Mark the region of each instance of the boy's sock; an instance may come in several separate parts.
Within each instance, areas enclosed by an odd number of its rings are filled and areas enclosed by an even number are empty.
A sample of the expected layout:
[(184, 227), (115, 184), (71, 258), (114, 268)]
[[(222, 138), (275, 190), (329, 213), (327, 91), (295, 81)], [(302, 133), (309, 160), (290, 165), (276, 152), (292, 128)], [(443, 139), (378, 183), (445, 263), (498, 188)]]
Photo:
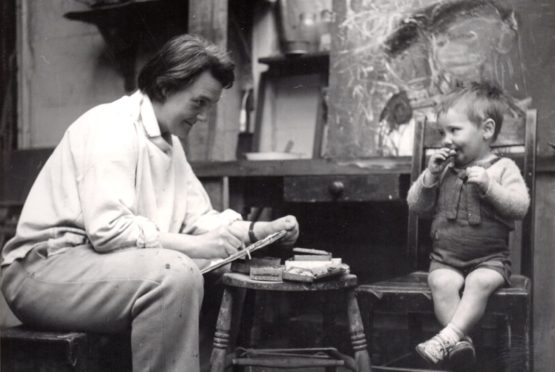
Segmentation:
[(451, 323), (449, 323), (446, 327), (439, 332), (439, 335), (450, 344), (454, 344), (459, 341), (464, 337), (464, 335), (460, 329)]

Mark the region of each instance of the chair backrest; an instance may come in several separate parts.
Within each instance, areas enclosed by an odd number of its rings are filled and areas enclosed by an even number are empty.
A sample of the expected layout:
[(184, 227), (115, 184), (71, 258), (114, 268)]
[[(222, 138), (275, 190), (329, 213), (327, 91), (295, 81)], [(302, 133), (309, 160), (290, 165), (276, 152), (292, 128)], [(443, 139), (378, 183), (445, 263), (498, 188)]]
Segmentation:
[[(513, 261), (519, 260), (514, 267), (520, 265), (520, 273), (527, 276), (531, 277), (533, 272), (533, 223), (535, 184), (536, 141), (537, 112), (534, 108), (525, 111), (525, 118), (506, 118), (494, 146), (496, 151), (515, 160), (521, 169), (523, 175), (530, 192), (531, 202), (529, 210), (524, 220), (518, 224), (511, 238), (511, 249), (517, 253), (513, 255)], [(434, 149), (441, 147), (441, 138), (435, 125), (428, 120), (426, 115), (421, 115), (416, 118), (411, 174), (411, 183), (415, 181), (427, 164), (427, 154)], [(407, 246), (409, 259), (414, 269), (426, 269), (429, 262), (428, 255), (431, 242), (429, 238), (430, 223), (421, 220), (413, 213), (409, 211)]]

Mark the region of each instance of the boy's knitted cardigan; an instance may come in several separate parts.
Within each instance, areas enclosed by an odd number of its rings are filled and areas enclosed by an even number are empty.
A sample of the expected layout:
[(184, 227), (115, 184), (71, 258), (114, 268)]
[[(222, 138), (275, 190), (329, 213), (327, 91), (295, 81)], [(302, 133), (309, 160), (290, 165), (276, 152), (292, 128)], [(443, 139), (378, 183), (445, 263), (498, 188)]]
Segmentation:
[[(486, 170), (490, 180), (487, 191), (479, 194), (482, 200), (491, 205), (500, 219), (512, 225), (513, 221), (523, 219), (528, 209), (530, 202), (528, 190), (517, 165), (510, 158), (501, 158)], [(408, 193), (407, 200), (410, 210), (421, 216), (434, 216), (439, 187), (446, 173), (453, 165), (448, 165), (442, 174), (438, 182), (429, 185), (425, 184), (424, 179), (425, 173), (430, 171), (426, 169), (412, 185)]]

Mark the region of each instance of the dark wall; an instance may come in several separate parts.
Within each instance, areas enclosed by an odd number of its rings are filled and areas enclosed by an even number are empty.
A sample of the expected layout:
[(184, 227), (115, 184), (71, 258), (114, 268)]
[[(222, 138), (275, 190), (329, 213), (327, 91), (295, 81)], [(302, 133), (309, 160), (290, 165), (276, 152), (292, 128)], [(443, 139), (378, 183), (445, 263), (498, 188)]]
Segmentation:
[(555, 92), (555, 2), (551, 0), (521, 1), (511, 0), (507, 5), (512, 6), (515, 11), (519, 27), (519, 38), (518, 45), (522, 65), (524, 90), (532, 99), (531, 107), (538, 109), (538, 128), (539, 156), (554, 155), (553, 151), (547, 143), (555, 141), (555, 127), (553, 123), (555, 119), (555, 110), (553, 110), (553, 99)]
[(384, 202), (380, 203), (303, 203), (287, 205), (286, 211), (297, 216), (300, 225), (301, 235), (296, 245), (303, 247), (321, 249), (332, 252), (334, 257), (341, 257), (350, 267), (352, 272), (358, 276), (361, 283), (370, 282), (405, 273), (410, 270), (409, 264), (405, 258), (406, 254), (407, 208), (406, 203), (394, 202)]
[(554, 0), (518, 1), (512, 0), (508, 2), (514, 7), (519, 25), (519, 44), (525, 79), (525, 90), (532, 99), (532, 107), (538, 108), (538, 161), (547, 165), (546, 170), (536, 175), (536, 192), (534, 266), (533, 290), (534, 298), (533, 320), (534, 338), (534, 355), (535, 371), (553, 371), (555, 363), (555, 315), (553, 310), (555, 306), (555, 273), (553, 269), (555, 264), (555, 221), (553, 211), (555, 207), (555, 152), (548, 142), (555, 143), (555, 111), (552, 106), (555, 93), (555, 6)]
[[(17, 136), (16, 117), (17, 113), (16, 98), (16, 51), (15, 47), (16, 35), (15, 6), (15, 0), (5, 0), (0, 3), (0, 173), (6, 165), (6, 153), (16, 147)], [(0, 184), (0, 192), (2, 192), (1, 186)]]

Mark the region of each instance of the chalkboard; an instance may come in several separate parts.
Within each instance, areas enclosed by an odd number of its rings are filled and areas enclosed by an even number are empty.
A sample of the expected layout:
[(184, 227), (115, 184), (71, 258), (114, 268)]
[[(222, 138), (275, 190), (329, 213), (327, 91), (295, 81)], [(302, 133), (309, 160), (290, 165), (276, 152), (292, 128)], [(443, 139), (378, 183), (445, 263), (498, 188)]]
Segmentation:
[[(387, 136), (403, 137), (401, 130), (412, 125), (415, 110), (431, 116), (436, 101), (455, 86), (474, 81), (486, 80), (495, 82), (524, 109), (532, 102), (526, 95), (520, 51), (518, 46), (519, 28), (517, 15), (513, 9), (488, 0), (334, 0), (335, 20), (330, 61), (330, 99), (328, 119), (328, 156), (336, 158), (363, 158), (377, 156), (404, 155), (387, 146)], [(411, 151), (405, 147), (405, 155)]]

